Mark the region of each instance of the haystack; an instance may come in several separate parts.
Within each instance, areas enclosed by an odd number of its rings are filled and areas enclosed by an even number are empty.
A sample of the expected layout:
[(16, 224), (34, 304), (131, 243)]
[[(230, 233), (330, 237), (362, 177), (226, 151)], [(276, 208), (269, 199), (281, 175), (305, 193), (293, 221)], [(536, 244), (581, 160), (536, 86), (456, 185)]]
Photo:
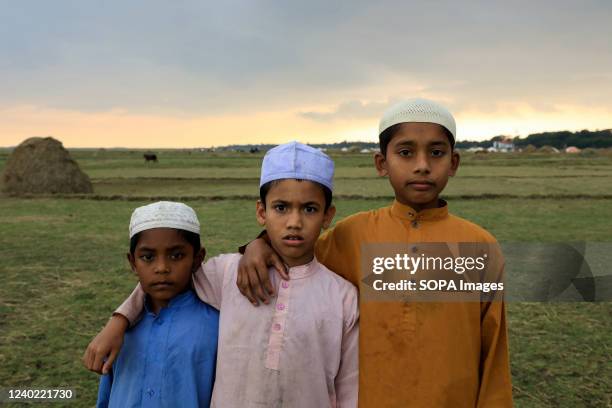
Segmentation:
[(26, 140), (16, 147), (9, 157), (4, 170), (3, 177), (4, 184), (3, 189), (8, 194), (44, 194), (67, 193), (93, 193), (93, 188), (88, 176), (81, 170), (76, 162), (70, 157), (69, 153), (58, 140), (50, 137), (34, 137)]
[(559, 153), (559, 150), (553, 146), (545, 145), (538, 149), (538, 152), (545, 153)]
[(530, 144), (529, 144), (523, 148), (522, 152), (527, 153), (533, 153), (537, 151), (537, 149), (534, 145)]

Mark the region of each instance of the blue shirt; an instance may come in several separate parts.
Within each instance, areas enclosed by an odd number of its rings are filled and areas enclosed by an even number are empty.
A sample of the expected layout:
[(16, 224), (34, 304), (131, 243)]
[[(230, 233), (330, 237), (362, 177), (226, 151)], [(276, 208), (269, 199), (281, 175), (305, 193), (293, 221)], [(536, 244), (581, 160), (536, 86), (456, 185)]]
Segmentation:
[(141, 321), (125, 334), (124, 344), (109, 374), (102, 376), (99, 388), (97, 407), (209, 407), (214, 379), (217, 349), (219, 313), (215, 309), (199, 300), (191, 289), (174, 298), (156, 315), (145, 305), (146, 311)]

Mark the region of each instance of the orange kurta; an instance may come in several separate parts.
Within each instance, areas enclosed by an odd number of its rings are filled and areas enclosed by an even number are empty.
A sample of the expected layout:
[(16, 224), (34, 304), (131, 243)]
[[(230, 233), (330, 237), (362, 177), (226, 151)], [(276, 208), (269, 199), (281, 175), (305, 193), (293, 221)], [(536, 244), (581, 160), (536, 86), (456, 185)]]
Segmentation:
[[(360, 363), (359, 406), (363, 408), (424, 407), (512, 407), (512, 398), (504, 304), (500, 302), (485, 303), (475, 302), (422, 303), (365, 301), (360, 298)], [(319, 261), (357, 286), (361, 287), (360, 250), (363, 243), (476, 242), (495, 242), (494, 237), (479, 226), (448, 213), (448, 206), (418, 212), (395, 201), (392, 206), (353, 215), (341, 221), (319, 238), (316, 248), (316, 255)]]

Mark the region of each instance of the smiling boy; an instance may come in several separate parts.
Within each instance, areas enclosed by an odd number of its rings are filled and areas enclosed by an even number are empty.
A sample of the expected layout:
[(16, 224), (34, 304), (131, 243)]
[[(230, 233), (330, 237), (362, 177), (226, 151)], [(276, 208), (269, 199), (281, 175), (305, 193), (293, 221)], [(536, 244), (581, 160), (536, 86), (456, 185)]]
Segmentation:
[[(365, 301), (363, 295), (360, 299), (360, 407), (511, 407), (512, 399), (504, 302), (396, 302)], [(449, 178), (455, 175), (460, 162), (459, 155), (454, 149), (456, 127), (454, 119), (448, 110), (433, 101), (413, 99), (398, 103), (387, 110), (381, 119), (379, 131), (380, 152), (375, 155), (375, 165), (379, 175), (388, 177), (396, 198), (391, 206), (356, 214), (343, 219), (319, 238), (316, 247), (317, 258), (329, 268), (359, 287), (361, 291), (367, 290), (360, 264), (363, 245), (383, 243), (407, 244), (424, 243), (495, 243), (493, 236), (479, 226), (449, 213), (447, 203), (439, 197)], [(242, 293), (254, 303), (268, 298), (267, 293), (273, 292), (267, 281), (267, 265), (276, 265), (283, 276), (282, 267), (274, 253), (263, 239), (256, 239), (248, 245), (240, 266), (239, 286)], [(502, 275), (503, 258), (496, 255), (497, 274)]]

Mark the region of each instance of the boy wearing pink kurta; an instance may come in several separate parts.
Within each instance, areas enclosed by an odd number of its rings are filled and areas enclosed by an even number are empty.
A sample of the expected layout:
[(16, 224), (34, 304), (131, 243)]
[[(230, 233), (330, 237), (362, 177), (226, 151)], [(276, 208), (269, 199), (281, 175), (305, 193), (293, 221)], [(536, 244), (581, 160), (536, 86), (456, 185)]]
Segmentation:
[[(240, 254), (220, 255), (209, 260), (194, 274), (194, 286), (199, 297), (220, 310), (218, 359), (211, 407), (305, 407), (356, 407), (358, 390), (358, 301), (356, 288), (318, 262), (314, 255), (314, 245), (322, 228), (328, 227), (335, 213), (331, 200), (334, 161), (318, 150), (293, 141), (270, 150), (264, 158), (260, 183), (260, 200), (257, 205), (257, 219), (265, 227), (272, 245), (289, 268), (290, 281), (281, 280), (274, 269), (269, 270), (277, 295), (275, 302), (256, 308), (240, 293), (236, 284)], [(134, 323), (142, 311), (143, 297), (142, 290), (138, 287), (116, 312)]]

